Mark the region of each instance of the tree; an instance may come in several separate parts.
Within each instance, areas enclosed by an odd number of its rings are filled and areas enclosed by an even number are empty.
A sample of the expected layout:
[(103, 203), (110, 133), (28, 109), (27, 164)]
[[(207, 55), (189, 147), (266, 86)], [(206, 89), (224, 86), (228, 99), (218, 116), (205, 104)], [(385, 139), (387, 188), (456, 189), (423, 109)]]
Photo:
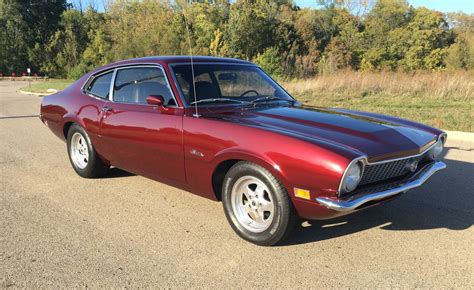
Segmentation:
[(257, 64), (261, 66), (263, 70), (264, 70), (272, 76), (275, 77), (281, 77), (282, 75), (281, 65), (282, 59), (277, 48), (273, 47), (271, 47), (266, 49), (263, 53), (257, 55), (255, 59), (254, 60)]
[(16, 2), (8, 3), (5, 1), (1, 1), (0, 4), (0, 72), (6, 73), (25, 71), (28, 64), (27, 60), (28, 58), (28, 40), (27, 25), (20, 12), (21, 8), (20, 4)]
[(470, 14), (470, 15), (462, 13), (451, 13), (447, 15), (447, 20), (455, 36), (455, 41), (449, 48), (447, 52), (446, 63), (447, 68), (452, 69), (466, 69), (464, 70), (474, 69), (474, 15)]
[(404, 0), (379, 0), (371, 11), (369, 12), (365, 21), (365, 28), (363, 34), (364, 52), (362, 55), (361, 68), (367, 70), (394, 69), (401, 56), (393, 52), (398, 52), (397, 46), (395, 49), (389, 47), (393, 42), (397, 43), (397, 37), (406, 35), (402, 29), (410, 22), (413, 16), (413, 8)]
[(47, 58), (44, 53), (46, 44), (53, 33), (57, 30), (62, 12), (66, 10), (69, 6), (65, 0), (49, 0), (47, 1), (35, 0), (0, 1), (0, 22), (2, 29), (0, 29), (0, 44), (2, 46), (0, 70), (23, 72), (29, 67), (36, 71), (40, 68), (42, 64)]
[(353, 59), (353, 55), (346, 45), (346, 44), (341, 41), (339, 37), (334, 37), (326, 48), (323, 58), (320, 63), (319, 70), (322, 73), (331, 73), (341, 69), (350, 68)]
[(237, 0), (237, 2), (231, 6), (231, 10), (226, 31), (227, 36), (226, 40), (229, 48), (229, 52), (232, 56), (239, 57), (249, 60), (253, 59), (258, 53), (262, 53), (271, 43), (274, 35), (273, 32), (276, 24), (277, 4), (272, 1), (257, 0), (259, 1)]
[(28, 38), (28, 54), (29, 66), (36, 70), (41, 68), (41, 64), (48, 61), (48, 56), (46, 53), (46, 44), (59, 27), (62, 13), (71, 6), (64, 0), (50, 0), (46, 1), (36, 0), (27, 0), (25, 1), (20, 1), (22, 5), (21, 13), (28, 28), (27, 30)]
[(84, 14), (77, 10), (72, 9), (62, 12), (60, 23), (60, 29), (57, 30), (51, 38), (46, 50), (50, 57), (50, 60), (43, 65), (42, 69), (46, 72), (54, 76), (66, 76), (70, 78), (76, 78), (82, 75), (83, 72), (77, 71), (77, 67), (81, 62), (82, 54), (86, 47), (88, 42), (88, 24)]
[(229, 3), (216, 4), (204, 3), (194, 3), (191, 5), (184, 6), (188, 13), (185, 13), (189, 16), (188, 23), (191, 27), (192, 34), (192, 38), (194, 42), (194, 54), (205, 55), (210, 55), (210, 43), (216, 38), (215, 31), (224, 26), (225, 21), (227, 21), (229, 13)]
[(404, 68), (409, 70), (424, 69), (436, 69), (444, 66), (443, 60), (447, 53), (446, 48), (453, 43), (453, 36), (450, 31), (447, 23), (440, 12), (429, 10), (425, 8), (419, 8), (414, 11), (414, 17), (407, 26), (406, 31), (406, 42), (400, 43), (408, 48), (402, 61), (400, 61), (400, 65)]
[(223, 32), (219, 29), (221, 28), (217, 28), (214, 32), (214, 37), (209, 46), (209, 49), (210, 55), (215, 56), (219, 56), (223, 57), (228, 55), (229, 51), (228, 47), (224, 39)]
[(132, 2), (126, 1), (113, 3), (109, 9), (106, 27), (112, 41), (114, 50), (112, 59), (116, 60), (123, 59), (154, 55), (188, 54), (189, 48), (183, 14), (174, 12), (170, 6), (164, 3), (149, 0), (145, 0), (140, 2)]
[(404, 0), (318, 0), (318, 9), (298, 8), (292, 0), (220, 0), (170, 1), (142, 0), (138, 1), (114, 0), (107, 5), (107, 10), (101, 13), (90, 8), (84, 11), (82, 1), (75, 1), (77, 9), (73, 9), (63, 0), (2, 0), (0, 4), (0, 71), (7, 73), (13, 71), (20, 72), (30, 67), (34, 70), (41, 67), (51, 75), (76, 77), (94, 67), (117, 60), (154, 55), (178, 55), (183, 54), (227, 56), (256, 61), (274, 74), (284, 77), (310, 77), (316, 74), (347, 68), (369, 70), (431, 70), (449, 68), (471, 69), (474, 65), (474, 16), (461, 13), (451, 13), (447, 15), (424, 8), (413, 8)]

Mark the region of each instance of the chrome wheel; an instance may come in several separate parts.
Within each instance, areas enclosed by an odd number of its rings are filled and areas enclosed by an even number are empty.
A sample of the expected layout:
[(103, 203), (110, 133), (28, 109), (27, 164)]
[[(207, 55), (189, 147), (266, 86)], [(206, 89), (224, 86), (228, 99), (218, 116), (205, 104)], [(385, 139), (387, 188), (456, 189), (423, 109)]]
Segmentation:
[(272, 197), (268, 188), (264, 183), (255, 177), (251, 176), (243, 176), (236, 181), (231, 192), (231, 203), (233, 212), (239, 223), (246, 229), (252, 232), (257, 233), (265, 231), (271, 225), (275, 212), (275, 206), (273, 202)]
[(77, 168), (82, 169), (86, 168), (87, 165), (89, 160), (89, 149), (86, 141), (82, 134), (81, 134), (77, 132), (75, 133), (74, 133), (71, 139), (70, 146), (70, 150), (71, 158), (74, 164)]

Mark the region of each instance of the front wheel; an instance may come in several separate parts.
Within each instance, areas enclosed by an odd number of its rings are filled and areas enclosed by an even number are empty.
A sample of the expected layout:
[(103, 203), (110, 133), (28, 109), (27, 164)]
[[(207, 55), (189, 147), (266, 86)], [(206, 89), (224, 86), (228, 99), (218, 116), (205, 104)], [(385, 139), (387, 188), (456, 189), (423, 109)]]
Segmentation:
[(71, 164), (78, 175), (87, 178), (94, 178), (104, 176), (110, 167), (101, 160), (94, 149), (87, 133), (82, 127), (74, 123), (70, 128), (67, 135), (67, 143), (68, 153)]
[(255, 164), (247, 162), (239, 162), (232, 167), (226, 175), (222, 193), (222, 198), (224, 210), (227, 218), (234, 231), (242, 238), (258, 245), (269, 246), (276, 244), (282, 241), (290, 234), (294, 227), (297, 218), (291, 202), (286, 190), (279, 180), (272, 175), (269, 171)]

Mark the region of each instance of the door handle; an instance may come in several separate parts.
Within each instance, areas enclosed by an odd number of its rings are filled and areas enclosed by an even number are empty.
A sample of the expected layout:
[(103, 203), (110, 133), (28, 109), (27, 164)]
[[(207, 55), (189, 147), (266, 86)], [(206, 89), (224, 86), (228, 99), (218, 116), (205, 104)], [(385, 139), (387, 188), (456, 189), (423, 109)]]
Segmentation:
[(101, 111), (104, 112), (108, 112), (113, 110), (113, 108), (108, 106), (105, 106), (101, 108)]

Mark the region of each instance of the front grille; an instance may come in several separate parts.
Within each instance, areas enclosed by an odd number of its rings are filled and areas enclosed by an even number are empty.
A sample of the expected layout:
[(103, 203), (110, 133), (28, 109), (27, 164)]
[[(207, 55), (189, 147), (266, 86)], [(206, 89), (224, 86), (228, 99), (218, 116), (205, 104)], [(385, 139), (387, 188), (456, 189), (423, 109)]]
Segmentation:
[(364, 185), (378, 182), (380, 181), (398, 177), (411, 173), (410, 169), (407, 166), (416, 160), (419, 162), (422, 160), (423, 156), (418, 157), (408, 158), (384, 163), (369, 165), (365, 167), (363, 175), (359, 185)]

